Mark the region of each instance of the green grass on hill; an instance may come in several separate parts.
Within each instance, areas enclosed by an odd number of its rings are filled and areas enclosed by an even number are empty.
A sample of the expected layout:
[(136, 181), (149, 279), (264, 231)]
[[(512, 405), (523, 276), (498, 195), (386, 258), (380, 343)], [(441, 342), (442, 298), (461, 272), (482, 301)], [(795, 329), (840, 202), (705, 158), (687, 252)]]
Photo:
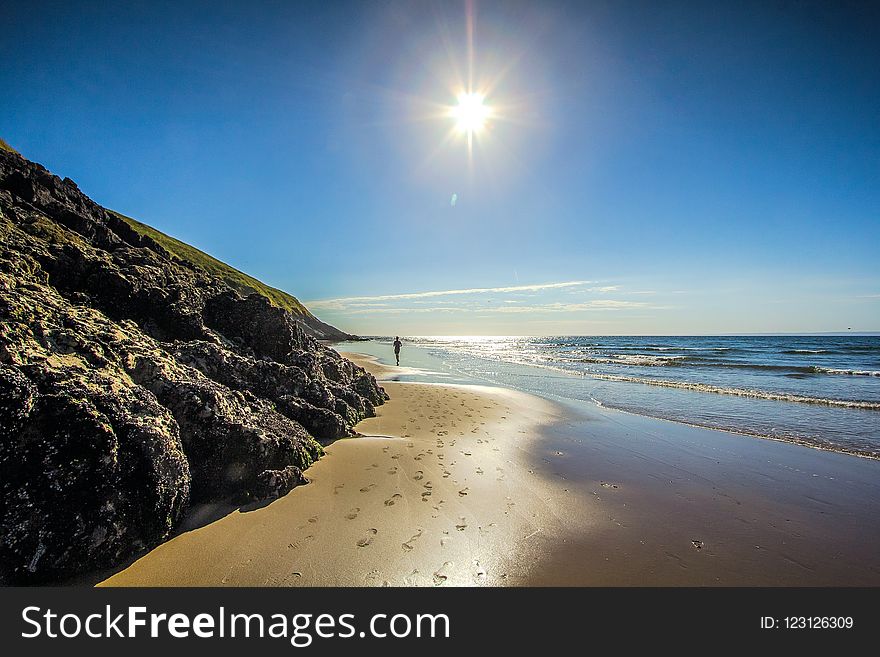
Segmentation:
[(149, 226), (114, 211), (110, 212), (126, 222), (138, 233), (150, 237), (177, 258), (187, 261), (222, 279), (234, 289), (246, 295), (255, 292), (266, 297), (275, 305), (287, 310), (296, 315), (304, 315), (310, 317), (311, 313), (293, 296), (281, 290), (271, 287), (252, 277), (220, 261), (192, 246), (167, 235)]
[(0, 149), (8, 151), (14, 153), (19, 154), (17, 153), (19, 152), (9, 145), (6, 141), (1, 138), (0, 139)]

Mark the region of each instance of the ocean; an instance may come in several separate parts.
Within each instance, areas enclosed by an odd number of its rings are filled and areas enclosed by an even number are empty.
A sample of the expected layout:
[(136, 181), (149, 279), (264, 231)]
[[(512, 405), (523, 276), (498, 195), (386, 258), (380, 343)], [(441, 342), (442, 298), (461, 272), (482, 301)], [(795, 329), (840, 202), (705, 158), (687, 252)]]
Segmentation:
[[(559, 400), (597, 405), (688, 424), (876, 458), (880, 458), (880, 336), (734, 336), (710, 337), (556, 336), (552, 337), (415, 337), (403, 339), (402, 365), (413, 365), (465, 380), (507, 386)], [(374, 338), (373, 343), (351, 343), (340, 348), (379, 354), (388, 362), (391, 338)]]

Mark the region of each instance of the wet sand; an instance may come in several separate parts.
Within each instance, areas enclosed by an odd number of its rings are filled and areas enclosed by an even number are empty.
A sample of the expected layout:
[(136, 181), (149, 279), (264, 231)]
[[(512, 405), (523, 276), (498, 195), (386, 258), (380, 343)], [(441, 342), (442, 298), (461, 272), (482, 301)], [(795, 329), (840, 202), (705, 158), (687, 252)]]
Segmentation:
[(591, 531), (572, 536), (563, 545), (549, 546), (539, 567), (534, 570), (528, 582), (543, 585), (880, 586), (880, 461), (808, 448), (802, 446), (705, 429), (605, 409), (589, 410), (588, 419), (567, 420), (550, 428), (540, 446), (538, 472), (547, 478), (582, 482), (569, 487), (583, 497), (590, 496), (600, 518)]
[(383, 366), (370, 357), (349, 354), (377, 375), (393, 399), (357, 427), (364, 437), (336, 441), (307, 473), (311, 483), (259, 508), (203, 510), (220, 518), (209, 523), (194, 513), (186, 530), (101, 583), (120, 586), (505, 585), (880, 585), (880, 462), (713, 431), (601, 409), (584, 413), (520, 392), (494, 387), (391, 382), (406, 369)]

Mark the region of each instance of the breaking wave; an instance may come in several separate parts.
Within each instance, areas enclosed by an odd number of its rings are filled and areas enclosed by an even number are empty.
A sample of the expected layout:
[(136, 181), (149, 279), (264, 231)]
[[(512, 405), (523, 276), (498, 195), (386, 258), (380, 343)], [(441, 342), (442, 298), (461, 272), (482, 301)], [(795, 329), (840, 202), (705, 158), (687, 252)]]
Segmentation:
[(880, 410), (880, 402), (813, 397), (795, 394), (731, 387), (725, 387), (707, 384), (682, 381), (671, 381), (659, 379), (651, 379), (631, 376), (584, 372), (583, 375), (598, 379), (641, 384), (711, 393), (770, 400), (822, 405), (869, 410)]

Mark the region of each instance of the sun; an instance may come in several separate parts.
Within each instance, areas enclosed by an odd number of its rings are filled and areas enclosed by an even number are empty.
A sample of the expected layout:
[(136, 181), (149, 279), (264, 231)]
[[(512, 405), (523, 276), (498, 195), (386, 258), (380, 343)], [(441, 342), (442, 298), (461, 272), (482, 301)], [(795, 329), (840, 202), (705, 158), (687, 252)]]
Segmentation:
[(487, 121), (492, 115), (491, 108), (484, 103), (485, 98), (483, 94), (475, 92), (461, 92), (457, 98), (457, 105), (451, 108), (450, 115), (456, 122), (456, 129), (467, 136), (470, 142), (474, 134), (481, 132), (486, 126)]

